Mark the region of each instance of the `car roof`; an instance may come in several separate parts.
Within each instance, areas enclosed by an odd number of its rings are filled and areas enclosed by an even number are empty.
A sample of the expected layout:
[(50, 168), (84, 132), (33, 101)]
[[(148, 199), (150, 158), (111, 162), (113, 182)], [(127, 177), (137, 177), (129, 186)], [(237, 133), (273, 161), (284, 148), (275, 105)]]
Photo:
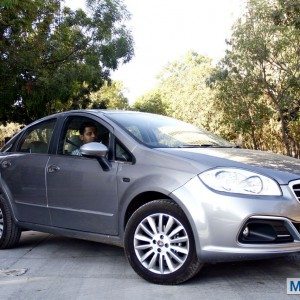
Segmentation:
[(77, 110), (71, 110), (53, 114), (45, 117), (41, 119), (55, 117), (66, 114), (73, 113), (89, 113), (97, 115), (114, 114), (148, 114), (150, 113), (136, 111), (124, 110), (115, 110), (97, 109), (81, 109)]

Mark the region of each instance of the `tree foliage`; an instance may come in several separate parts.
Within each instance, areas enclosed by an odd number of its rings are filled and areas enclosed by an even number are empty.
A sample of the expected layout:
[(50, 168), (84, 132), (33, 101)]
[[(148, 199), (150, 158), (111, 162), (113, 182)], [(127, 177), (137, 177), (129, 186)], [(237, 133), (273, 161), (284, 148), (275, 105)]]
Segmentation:
[(4, 125), (0, 125), (0, 147), (2, 147), (4, 145), (5, 141), (5, 139), (9, 139), (17, 133), (23, 127), (19, 124), (14, 123), (10, 123), (5, 126)]
[(164, 68), (159, 77), (160, 81), (160, 88), (166, 103), (168, 103), (168, 113), (169, 115), (194, 124), (202, 126), (208, 129), (212, 129), (213, 124), (212, 123), (211, 114), (213, 102), (213, 92), (208, 87), (206, 83), (207, 79), (210, 75), (213, 69), (211, 59), (195, 52), (188, 52), (184, 57), (176, 61), (170, 63)]
[(161, 73), (158, 88), (142, 97), (137, 103), (140, 108), (155, 111), (155, 101), (162, 103), (167, 114), (209, 129), (233, 141), (239, 141), (244, 147), (274, 151), (300, 157), (300, 48), (300, 0), (248, 0), (245, 14), (234, 24), (231, 38), (227, 41), (228, 47), (225, 55), (217, 67), (213, 67), (209, 59), (196, 53), (190, 53), (182, 59), (169, 64)]
[(134, 104), (133, 103), (132, 109), (144, 112), (154, 113), (157, 114), (166, 115), (167, 113), (168, 104), (163, 100), (163, 97), (161, 92), (158, 88), (148, 92), (144, 95), (138, 98)]
[[(299, 135), (294, 131), (299, 123), (300, 91), (300, 39), (299, 16), (300, 2), (295, 0), (249, 0), (246, 12), (242, 18), (235, 24), (231, 38), (228, 42), (228, 49), (219, 69), (211, 78), (212, 85), (218, 89), (218, 105), (226, 117), (228, 122), (232, 124), (234, 129), (243, 134), (250, 133), (255, 148), (262, 148), (261, 144), (271, 136), (272, 127), (278, 129), (275, 135), (281, 147), (282, 151), (289, 155), (299, 156)], [(268, 137), (265, 132), (269, 132)]]
[(75, 11), (63, 6), (60, 0), (6, 0), (0, 6), (0, 122), (13, 121), (26, 124), (35, 119), (48, 114), (62, 110), (88, 107), (90, 100), (90, 93), (99, 90), (105, 81), (109, 80), (111, 70), (115, 70), (119, 64), (128, 62), (133, 55), (132, 38), (125, 26), (128, 14), (121, 0), (88, 0), (87, 5), (90, 11), (86, 12), (80, 9)]
[(214, 123), (212, 120), (214, 116), (212, 113), (213, 107), (213, 93), (206, 84), (207, 79), (211, 74), (213, 67), (209, 58), (194, 52), (188, 52), (185, 56), (175, 61), (169, 63), (161, 72), (158, 77), (159, 82), (158, 87), (138, 99), (133, 108), (138, 110), (157, 113), (171, 116), (213, 130)]
[(91, 101), (90, 108), (105, 109), (125, 109), (129, 107), (128, 100), (124, 95), (123, 92), (124, 88), (122, 82), (117, 81), (109, 82), (106, 81), (104, 85), (97, 92), (93, 92), (90, 97)]

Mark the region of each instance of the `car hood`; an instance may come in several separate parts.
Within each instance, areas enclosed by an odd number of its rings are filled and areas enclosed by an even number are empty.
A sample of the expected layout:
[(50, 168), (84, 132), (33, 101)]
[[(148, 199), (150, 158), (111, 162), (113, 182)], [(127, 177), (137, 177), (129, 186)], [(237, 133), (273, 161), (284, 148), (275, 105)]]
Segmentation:
[(159, 151), (167, 152), (167, 153), (195, 161), (199, 164), (201, 172), (207, 169), (215, 167), (232, 167), (241, 168), (260, 173), (275, 179), (281, 184), (286, 184), (292, 180), (300, 179), (300, 160), (286, 156), (263, 151), (234, 148), (160, 148)]

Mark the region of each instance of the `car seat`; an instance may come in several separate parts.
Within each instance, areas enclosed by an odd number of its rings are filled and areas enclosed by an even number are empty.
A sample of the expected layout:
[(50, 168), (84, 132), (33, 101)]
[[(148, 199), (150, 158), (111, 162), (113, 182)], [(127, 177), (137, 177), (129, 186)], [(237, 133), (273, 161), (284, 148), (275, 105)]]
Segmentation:
[(30, 154), (31, 153), (47, 153), (48, 151), (48, 147), (47, 143), (46, 143), (42, 141), (35, 141), (31, 142), (28, 146)]
[(64, 151), (65, 149), (65, 153), (72, 153), (73, 150), (80, 148), (81, 144), (82, 146), (82, 141), (80, 139), (79, 135), (73, 135), (69, 137), (71, 138), (67, 138), (66, 141)]

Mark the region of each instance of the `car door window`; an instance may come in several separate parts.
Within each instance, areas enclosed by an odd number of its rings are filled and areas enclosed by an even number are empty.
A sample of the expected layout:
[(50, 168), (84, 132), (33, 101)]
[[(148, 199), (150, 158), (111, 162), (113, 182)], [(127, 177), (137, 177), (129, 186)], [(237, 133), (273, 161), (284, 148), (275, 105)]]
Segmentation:
[(75, 154), (84, 143), (82, 137), (82, 133), (81, 131), (84, 124), (90, 124), (91, 126), (96, 128), (96, 135), (95, 142), (100, 142), (107, 146), (108, 148), (109, 144), (109, 140), (110, 132), (106, 127), (90, 118), (78, 116), (79, 117), (73, 117), (69, 118), (66, 122), (60, 139), (59, 146), (58, 154), (69, 155), (79, 155)]
[(53, 133), (56, 120), (54, 119), (52, 120), (43, 122), (33, 126), (27, 130), (21, 141), (17, 150), (18, 152), (35, 153), (48, 153), (51, 139)]

